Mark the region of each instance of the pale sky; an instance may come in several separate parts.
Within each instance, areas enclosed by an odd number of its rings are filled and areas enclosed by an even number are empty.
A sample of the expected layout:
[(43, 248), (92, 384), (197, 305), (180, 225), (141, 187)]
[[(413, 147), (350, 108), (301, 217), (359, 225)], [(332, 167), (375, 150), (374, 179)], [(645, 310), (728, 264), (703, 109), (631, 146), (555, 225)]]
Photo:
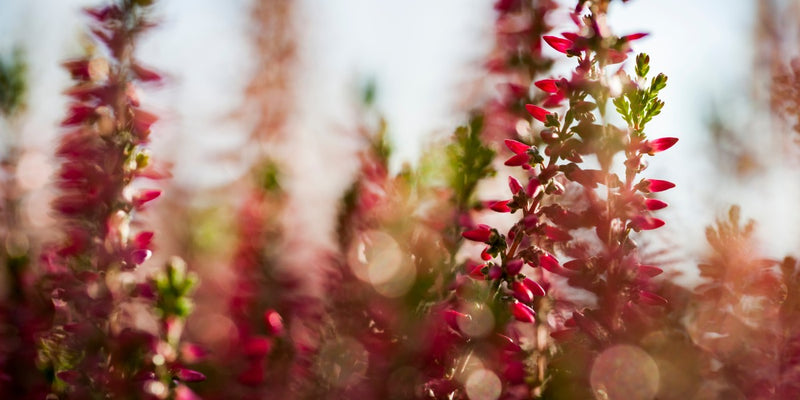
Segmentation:
[[(296, 73), (298, 110), (285, 151), (302, 152), (306, 163), (294, 185), (301, 197), (326, 198), (338, 195), (349, 181), (348, 173), (356, 167), (351, 153), (358, 147), (352, 136), (356, 89), (363, 79), (375, 79), (379, 88), (378, 106), (388, 120), (397, 151), (395, 166), (415, 159), (421, 145), (433, 135), (446, 136), (463, 118), (465, 88), (483, 73), (478, 66), (492, 45), (492, 0), (414, 0), (387, 2), (364, 0), (300, 0), (298, 10), (299, 66)], [(648, 32), (652, 35), (635, 43), (635, 50), (650, 53), (653, 72), (664, 71), (670, 78), (662, 97), (666, 102), (665, 111), (650, 124), (650, 136), (678, 136), (679, 145), (653, 160), (646, 176), (674, 180), (679, 186), (664, 196), (671, 203), (665, 235), (690, 253), (706, 247), (702, 229), (731, 204), (742, 203), (744, 214), (758, 218), (764, 230), (780, 233), (765, 248), (779, 255), (798, 246), (798, 212), (792, 212), (800, 197), (796, 184), (785, 186), (785, 181), (798, 182), (795, 171), (784, 169), (752, 182), (758, 187), (728, 187), (714, 178), (714, 167), (706, 154), (709, 143), (705, 122), (711, 102), (715, 100), (737, 125), (760, 129), (749, 107), (754, 1), (706, 0), (633, 0), (625, 4), (615, 2), (610, 15), (610, 25), (617, 34)], [(239, 105), (243, 88), (253, 67), (249, 56), (247, 0), (163, 0), (157, 12), (162, 26), (148, 34), (140, 46), (140, 60), (165, 72), (170, 78), (165, 88), (145, 93), (144, 103), (163, 117), (154, 147), (175, 162), (174, 175), (179, 183), (212, 188), (243, 172), (244, 163), (209, 163), (220, 150), (237, 148), (247, 128), (225, 117)], [(80, 6), (97, 2), (81, 0), (0, 0), (0, 52), (7, 53), (15, 44), (27, 48), (32, 73), (29, 115), (23, 128), (26, 144), (51, 149), (65, 100), (57, 94), (70, 83), (57, 63), (81, 52), (78, 38), (84, 23), (78, 12)], [(319, 219), (331, 210), (310, 211), (309, 220)], [(566, 14), (556, 15), (553, 23), (567, 23)], [(781, 195), (765, 196), (765, 190), (780, 190)]]

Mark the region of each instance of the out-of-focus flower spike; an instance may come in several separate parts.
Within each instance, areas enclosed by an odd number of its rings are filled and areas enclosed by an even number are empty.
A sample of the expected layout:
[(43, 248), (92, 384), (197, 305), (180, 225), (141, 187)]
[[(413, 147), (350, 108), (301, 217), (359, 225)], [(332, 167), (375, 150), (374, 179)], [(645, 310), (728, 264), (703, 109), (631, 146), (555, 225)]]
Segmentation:
[(95, 116), (95, 108), (93, 107), (79, 104), (75, 104), (70, 107), (68, 112), (68, 116), (61, 122), (62, 127), (63, 126), (79, 125), (83, 123), (91, 117)]
[(469, 315), (462, 313), (452, 309), (448, 309), (443, 312), (443, 316), (447, 324), (454, 330), (459, 331), (458, 319), (461, 318), (469, 319), (470, 317)]
[(542, 108), (532, 104), (526, 104), (525, 107), (528, 112), (536, 119), (542, 122), (546, 121), (547, 116), (551, 114), (550, 112)]

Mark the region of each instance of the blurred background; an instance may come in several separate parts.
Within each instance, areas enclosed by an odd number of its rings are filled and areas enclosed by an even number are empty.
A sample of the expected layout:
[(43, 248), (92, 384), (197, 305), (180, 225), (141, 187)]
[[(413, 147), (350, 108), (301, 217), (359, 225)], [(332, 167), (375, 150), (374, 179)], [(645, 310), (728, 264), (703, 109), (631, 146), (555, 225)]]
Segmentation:
[[(162, 87), (144, 89), (142, 103), (161, 116), (153, 148), (155, 158), (171, 163), (176, 190), (165, 195), (179, 201), (210, 205), (229, 201), (212, 194), (244, 176), (256, 156), (247, 140), (260, 111), (247, 108), (247, 89), (254, 75), (274, 69), (285, 90), (281, 96), (290, 106), (281, 136), (268, 151), (274, 158), (303, 161), (288, 163), (283, 184), (290, 198), (288, 235), (311, 237), (321, 246), (330, 245), (336, 204), (359, 164), (355, 155), (362, 143), (355, 134), (361, 90), (368, 81), (376, 86), (375, 108), (385, 117), (395, 153), (390, 165), (396, 172), (405, 163), (414, 163), (427, 143), (446, 137), (487, 94), (484, 64), (493, 44), (494, 11), (490, 0), (374, 2), (363, 0), (298, 0), (272, 20), (282, 25), (285, 58), (257, 64), (258, 42), (253, 40), (259, 29), (252, 16), (252, 0), (163, 0), (155, 7), (158, 27), (144, 36), (137, 51), (142, 62), (163, 72), (168, 79)], [(797, 55), (798, 2), (776, 0), (634, 1), (613, 4), (610, 25), (619, 35), (646, 31), (651, 35), (637, 42), (634, 50), (651, 54), (652, 69), (669, 75), (664, 113), (648, 128), (651, 137), (677, 136), (680, 145), (652, 161), (647, 177), (673, 180), (679, 188), (666, 193), (668, 229), (658, 231), (662, 241), (674, 250), (671, 255), (691, 283), (699, 253), (706, 248), (703, 229), (732, 204), (741, 204), (744, 216), (756, 219), (763, 235), (758, 245), (770, 254), (786, 254), (797, 248), (800, 223), (796, 144), (790, 124), (776, 119), (770, 111), (770, 82), (776, 68)], [(14, 120), (1, 122), (0, 152), (24, 151), (20, 169), (27, 186), (26, 215), (32, 225), (45, 231), (48, 225), (49, 177), (55, 164), (51, 154), (67, 99), (58, 94), (69, 85), (69, 76), (59, 65), (63, 60), (81, 55), (86, 44), (82, 8), (97, 2), (79, 0), (0, 0), (0, 54), (6, 56), (20, 49), (29, 70), (27, 106)], [(567, 28), (571, 24), (567, 13), (554, 13), (551, 24)]]

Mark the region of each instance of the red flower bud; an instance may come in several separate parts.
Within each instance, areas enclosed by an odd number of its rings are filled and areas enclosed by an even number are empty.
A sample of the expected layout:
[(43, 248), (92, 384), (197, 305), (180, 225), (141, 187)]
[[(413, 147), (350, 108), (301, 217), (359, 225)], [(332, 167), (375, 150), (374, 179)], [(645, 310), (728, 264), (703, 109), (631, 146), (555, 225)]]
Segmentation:
[(504, 201), (499, 201), (491, 202), (489, 208), (493, 210), (494, 211), (501, 213), (507, 213), (511, 211), (507, 204), (508, 204), (509, 200), (502, 200)]
[(673, 146), (678, 142), (678, 138), (672, 137), (664, 137), (642, 143), (641, 151), (648, 154), (652, 155), (655, 153), (667, 150)]
[(516, 154), (522, 154), (527, 153), (528, 149), (530, 149), (530, 146), (515, 140), (507, 139), (503, 142), (510, 150)]
[(513, 276), (519, 274), (524, 263), (521, 259), (516, 259), (509, 261), (506, 265), (506, 270), (509, 275)]
[(544, 253), (539, 256), (539, 266), (551, 272), (555, 272), (560, 271), (561, 267), (555, 257), (546, 253)]
[(647, 209), (652, 211), (662, 209), (668, 206), (668, 203), (665, 202), (657, 199), (649, 198), (645, 200), (645, 204)]
[(489, 254), (488, 249), (489, 251), (489, 247), (488, 247), (481, 251), (481, 259), (485, 261), (488, 261), (492, 259), (493, 258), (491, 254)]
[(489, 280), (496, 280), (502, 277), (503, 272), (501, 268), (497, 265), (493, 265), (489, 270), (488, 272), (488, 276)]
[(537, 282), (529, 278), (525, 278), (522, 282), (531, 292), (534, 296), (545, 296), (546, 292), (544, 288)]
[(523, 303), (529, 303), (533, 301), (533, 294), (529, 288), (521, 282), (517, 281), (512, 283), (512, 292), (514, 297), (518, 300)]
[(477, 228), (463, 232), (462, 236), (466, 239), (479, 242), (488, 242), (491, 237), (492, 233), (491, 229), (488, 225), (480, 224)]
[(647, 185), (647, 189), (651, 192), (659, 192), (667, 190), (677, 186), (673, 183), (668, 181), (655, 179), (649, 179)]
[(664, 225), (666, 223), (662, 220), (657, 218), (642, 216), (635, 216), (631, 221), (630, 225), (635, 231), (646, 230), (651, 230), (656, 229)]
[(517, 154), (505, 161), (504, 165), (509, 166), (520, 166), (527, 165), (530, 159), (530, 157), (527, 153), (523, 153), (521, 154)]
[(544, 91), (548, 93), (554, 93), (558, 92), (557, 80), (553, 79), (546, 79), (535, 82), (535, 86)]
[(536, 119), (542, 122), (546, 122), (546, 117), (552, 113), (542, 108), (532, 104), (526, 104), (525, 107), (528, 112)]
[(162, 194), (161, 190), (155, 189), (148, 189), (140, 192), (140, 193), (133, 197), (132, 202), (133, 206), (138, 209), (142, 208), (146, 203), (151, 201), (157, 198)]
[(535, 321), (535, 311), (528, 306), (524, 304), (518, 302), (514, 302), (509, 305), (510, 311), (514, 318), (522, 322), (531, 323)]
[(645, 276), (649, 277), (653, 277), (658, 275), (662, 273), (664, 271), (663, 270), (657, 267), (649, 265), (639, 265), (637, 269), (639, 273)]
[(515, 195), (522, 189), (522, 185), (521, 184), (518, 180), (511, 176), (509, 176), (508, 179), (510, 191), (511, 191), (513, 195)]
[(645, 37), (649, 35), (649, 33), (637, 33), (633, 34), (630, 34), (622, 37), (621, 39), (627, 41), (632, 41), (640, 39)]
[(545, 42), (557, 51), (562, 53), (566, 53), (573, 45), (573, 41), (566, 39), (553, 36), (544, 36), (543, 38)]

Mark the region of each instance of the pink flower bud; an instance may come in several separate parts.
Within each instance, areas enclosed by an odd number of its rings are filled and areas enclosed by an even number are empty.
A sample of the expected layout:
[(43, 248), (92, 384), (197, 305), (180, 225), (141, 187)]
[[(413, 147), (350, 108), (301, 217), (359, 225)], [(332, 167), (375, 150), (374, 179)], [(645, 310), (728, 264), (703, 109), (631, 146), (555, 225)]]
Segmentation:
[(488, 261), (492, 259), (494, 257), (487, 251), (489, 251), (489, 247), (487, 247), (483, 249), (481, 253), (481, 259), (485, 261)]
[(657, 199), (649, 198), (645, 200), (645, 204), (647, 209), (653, 211), (657, 210), (662, 209), (668, 206), (668, 203), (665, 202)]
[(573, 41), (566, 39), (553, 36), (544, 36), (543, 38), (545, 42), (558, 52), (565, 53), (572, 47)]
[(512, 302), (509, 306), (511, 314), (519, 321), (529, 323), (533, 323), (535, 320), (535, 311), (528, 306), (522, 303), (516, 302)]
[(541, 184), (537, 178), (531, 178), (528, 182), (527, 186), (526, 187), (526, 195), (529, 197), (535, 197), (537, 193), (537, 191), (541, 188)]
[(546, 79), (535, 82), (535, 86), (544, 91), (548, 93), (554, 93), (558, 92), (557, 80), (553, 79)]
[(509, 188), (513, 195), (515, 195), (522, 189), (522, 185), (521, 184), (518, 180), (511, 176), (508, 177)]
[(651, 192), (659, 192), (667, 190), (677, 186), (673, 183), (668, 181), (655, 179), (649, 179), (647, 185), (648, 190)]
[(526, 153), (530, 148), (530, 146), (515, 140), (507, 139), (503, 142), (510, 150), (516, 154), (522, 154)]
[(477, 228), (463, 232), (462, 236), (466, 239), (479, 242), (487, 242), (490, 240), (492, 233), (491, 229), (488, 225), (480, 224)]
[(525, 107), (528, 112), (536, 119), (542, 122), (546, 122), (546, 117), (552, 113), (542, 108), (532, 104), (526, 104)]
[(537, 282), (529, 278), (525, 278), (522, 282), (531, 292), (533, 295), (542, 297), (546, 295), (545, 289)]

